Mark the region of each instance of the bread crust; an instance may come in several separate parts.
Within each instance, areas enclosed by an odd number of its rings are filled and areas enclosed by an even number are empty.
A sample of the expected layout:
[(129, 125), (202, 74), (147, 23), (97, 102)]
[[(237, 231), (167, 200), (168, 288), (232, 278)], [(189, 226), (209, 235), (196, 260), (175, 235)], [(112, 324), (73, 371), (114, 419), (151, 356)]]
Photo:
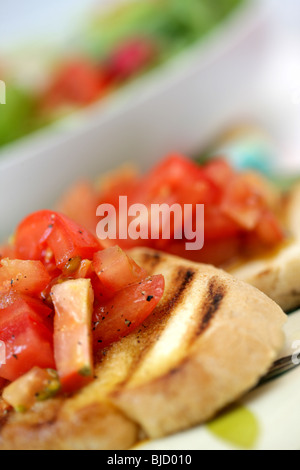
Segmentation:
[[(151, 363), (148, 350), (142, 366), (124, 383), (112, 395), (114, 403), (142, 427), (149, 437), (158, 438), (206, 421), (214, 416), (218, 411), (238, 398), (257, 384), (259, 380), (268, 370), (283, 345), (284, 336), (281, 329), (287, 318), (278, 306), (255, 288), (233, 279), (227, 274), (210, 266), (198, 265), (165, 255), (143, 250), (135, 250), (130, 254), (138, 263), (153, 273), (182, 269), (194, 275), (179, 304), (170, 313), (168, 329), (172, 329), (172, 315), (175, 323), (178, 309), (190, 308), (189, 324), (183, 335), (177, 330), (177, 337), (172, 337), (175, 343), (180, 337), (180, 351), (174, 364), (174, 355), (176, 348), (169, 347), (169, 355), (164, 355), (164, 371), (149, 370), (147, 380), (140, 369)], [(154, 260), (160, 258), (154, 268)], [(161, 341), (167, 341), (167, 337), (161, 337)], [(145, 255), (149, 257), (149, 262), (145, 260)], [(153, 359), (153, 366), (158, 366)]]

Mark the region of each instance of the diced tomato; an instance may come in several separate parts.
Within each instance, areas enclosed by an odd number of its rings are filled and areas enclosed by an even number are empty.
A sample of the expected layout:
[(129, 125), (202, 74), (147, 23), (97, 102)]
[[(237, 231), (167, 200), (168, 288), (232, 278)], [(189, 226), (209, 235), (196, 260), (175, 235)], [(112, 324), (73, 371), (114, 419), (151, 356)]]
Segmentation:
[(20, 259), (29, 260), (41, 260), (47, 265), (45, 254), (48, 247), (53, 254), (57, 268), (63, 269), (69, 259), (74, 258), (79, 256), (83, 259), (92, 259), (94, 253), (101, 249), (99, 241), (90, 233), (84, 228), (62, 214), (48, 210), (44, 210), (29, 215), (18, 227), (16, 233), (16, 254)]
[(0, 365), (0, 377), (12, 381), (29, 371), (32, 367), (37, 366), (44, 368), (55, 368), (53, 352), (53, 335), (50, 318), (52, 314), (52, 310), (47, 307), (40, 301), (33, 299), (20, 298), (6, 307), (0, 310), (0, 340), (4, 342), (6, 350), (6, 364)]
[(228, 184), (231, 179), (235, 174), (234, 170), (226, 160), (222, 158), (215, 158), (207, 163), (203, 168), (203, 172), (209, 180), (213, 182), (215, 186), (223, 190)]
[(0, 285), (17, 291), (18, 292), (30, 295), (39, 295), (44, 290), (51, 280), (50, 276), (44, 266), (40, 261), (30, 261), (18, 260), (2, 259), (0, 263)]
[[(136, 246), (146, 246), (171, 253), (178, 252), (188, 259), (204, 259), (208, 262), (216, 264), (216, 260), (226, 261), (226, 250), (229, 246), (230, 239), (235, 250), (227, 249), (227, 259), (237, 256), (244, 247), (241, 241), (248, 245), (252, 245), (255, 237), (263, 244), (268, 240), (272, 246), (282, 240), (283, 234), (280, 224), (275, 214), (280, 202), (277, 191), (261, 177), (251, 172), (238, 173), (222, 158), (215, 159), (200, 167), (194, 162), (179, 154), (171, 154), (152, 169), (149, 173), (135, 181), (132, 191), (127, 193), (128, 197), (128, 204), (140, 203), (146, 205), (150, 212), (150, 206), (154, 204), (176, 205), (181, 207), (183, 214), (189, 204), (190, 217), (194, 232), (196, 228), (196, 220), (195, 216), (197, 204), (204, 204), (204, 237), (205, 243), (201, 253), (190, 253), (185, 250), (186, 241), (183, 235), (180, 241), (177, 237), (184, 233), (184, 218), (170, 216), (170, 237), (166, 241), (163, 236), (163, 227), (161, 223), (154, 231), (151, 219), (151, 234), (149, 230), (150, 219), (146, 220), (149, 238), (145, 240), (118, 239), (117, 242), (120, 247), (126, 250)], [(118, 213), (118, 196), (123, 195), (116, 184), (112, 193), (106, 193), (102, 201), (113, 204), (117, 212), (117, 220), (122, 214)], [(106, 242), (106, 246), (111, 246), (116, 241)], [(132, 222), (132, 218), (128, 218), (128, 225)], [(265, 229), (266, 237), (262, 236)], [(213, 243), (216, 249), (214, 254)], [(156, 235), (151, 238), (152, 233)]]
[(135, 75), (153, 63), (157, 55), (157, 48), (153, 41), (147, 38), (141, 37), (137, 38), (131, 39), (121, 45), (112, 55), (108, 62), (108, 67), (112, 78), (116, 80), (125, 80)]
[(94, 296), (90, 280), (84, 279), (72, 280), (53, 286), (51, 293), (53, 302), (55, 308), (54, 327), (54, 347), (56, 364), (63, 391), (69, 393), (73, 392), (90, 382), (93, 378), (92, 336), (92, 317)]
[(9, 306), (13, 304), (15, 301), (20, 299), (20, 294), (10, 289), (7, 289), (7, 287), (1, 287), (0, 292), (0, 316), (1, 314), (1, 310), (5, 309)]
[(262, 209), (264, 206), (264, 202), (260, 194), (253, 191), (253, 189), (241, 175), (237, 175), (231, 179), (230, 182), (226, 188), (221, 205), (222, 211), (242, 228), (248, 231), (253, 230), (257, 225), (260, 218)]
[(118, 204), (120, 195), (130, 197), (136, 190), (139, 183), (139, 179), (138, 172), (136, 168), (131, 166), (124, 166), (117, 170), (106, 174), (101, 178), (99, 182), (98, 197), (98, 204), (109, 203), (116, 207)]
[(99, 98), (104, 94), (109, 84), (109, 80), (108, 75), (104, 68), (101, 68), (85, 60), (78, 60), (65, 64), (59, 71), (44, 98), (43, 106), (50, 109), (69, 104), (80, 106), (87, 105)]
[(94, 235), (96, 232), (97, 221), (96, 212), (98, 204), (98, 197), (97, 192), (92, 185), (92, 184), (87, 181), (80, 181), (69, 189), (61, 199), (57, 207), (58, 211), (64, 214), (88, 230)]
[(95, 271), (100, 281), (100, 289), (104, 296), (109, 297), (113, 296), (116, 292), (142, 280), (147, 277), (147, 272), (136, 264), (124, 251), (117, 246), (97, 252), (94, 256), (93, 263)]
[(66, 217), (61, 215), (56, 218), (51, 232), (47, 240), (47, 243), (54, 254), (56, 264), (59, 268), (63, 269), (67, 262), (71, 259), (79, 256), (83, 259), (91, 259), (94, 253), (101, 248), (97, 239), (85, 229)]
[(104, 348), (126, 336), (132, 332), (136, 328), (151, 314), (163, 296), (164, 290), (164, 277), (160, 274), (146, 279), (136, 284), (134, 284), (116, 293), (113, 298), (96, 307), (93, 317), (94, 333), (94, 351)]
[(213, 185), (205, 175), (200, 167), (193, 162), (178, 154), (172, 154), (155, 167), (148, 175), (141, 179), (139, 186), (136, 190), (135, 194), (135, 198), (138, 202), (147, 203), (178, 203), (182, 204), (193, 203), (208, 203), (215, 199), (215, 193)]
[(254, 233), (258, 236), (259, 240), (263, 243), (268, 247), (278, 244), (283, 242), (285, 237), (284, 231), (283, 231), (278, 223), (278, 221), (274, 215), (269, 211), (265, 211), (261, 216), (261, 217)]

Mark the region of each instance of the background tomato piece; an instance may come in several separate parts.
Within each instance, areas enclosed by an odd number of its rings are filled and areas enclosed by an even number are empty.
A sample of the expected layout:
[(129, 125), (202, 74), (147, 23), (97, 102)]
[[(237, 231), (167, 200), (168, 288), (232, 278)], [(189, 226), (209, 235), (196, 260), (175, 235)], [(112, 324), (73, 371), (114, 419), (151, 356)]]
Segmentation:
[(0, 263), (0, 285), (6, 287), (6, 286), (18, 292), (30, 295), (39, 295), (44, 290), (51, 280), (50, 276), (44, 266), (40, 261), (31, 261), (2, 259)]
[(269, 211), (265, 211), (261, 216), (261, 217), (254, 233), (259, 239), (264, 244), (269, 247), (283, 242), (285, 237), (283, 230), (278, 222), (277, 218)]
[(138, 327), (153, 311), (163, 296), (165, 283), (163, 275), (156, 275), (128, 287), (116, 293), (114, 297), (106, 302), (96, 307), (93, 317), (94, 351), (104, 348), (126, 336)]
[(125, 80), (135, 75), (151, 64), (155, 59), (157, 55), (157, 48), (152, 39), (150, 39), (143, 37), (131, 39), (121, 45), (111, 56), (108, 66), (112, 79), (117, 80)]
[(262, 196), (259, 192), (255, 191), (244, 177), (243, 175), (237, 175), (231, 179), (224, 193), (221, 204), (222, 212), (225, 214), (235, 222), (243, 229), (247, 231), (251, 231), (257, 226), (263, 210), (266, 204)]
[(139, 173), (136, 167), (131, 165), (124, 165), (117, 170), (107, 173), (99, 179), (98, 186), (98, 204), (109, 203), (117, 207), (119, 202), (119, 195), (130, 197), (135, 191), (139, 183)]
[(47, 108), (55, 108), (60, 106), (69, 104), (79, 106), (86, 105), (94, 101), (101, 96), (107, 87), (108, 83), (108, 76), (105, 70), (85, 60), (79, 60), (78, 60), (65, 64), (59, 71), (43, 100), (43, 106)]
[(57, 210), (70, 218), (87, 229), (93, 234), (96, 234), (97, 219), (96, 214), (98, 203), (98, 195), (92, 184), (87, 181), (79, 181), (70, 188), (64, 195), (58, 203)]
[(45, 250), (47, 237), (51, 232), (53, 225), (53, 215), (54, 213), (48, 210), (43, 210), (31, 214), (24, 219), (17, 228), (15, 242), (16, 258), (24, 260), (41, 260), (43, 251)]
[(100, 281), (104, 295), (107, 296), (112, 296), (118, 291), (132, 284), (139, 282), (147, 277), (147, 272), (136, 264), (120, 247), (115, 246), (98, 252), (93, 256), (93, 263), (95, 271)]
[(203, 172), (210, 181), (214, 183), (215, 186), (221, 189), (226, 188), (231, 178), (235, 176), (235, 172), (228, 162), (223, 158), (215, 158), (210, 161), (205, 165), (203, 167)]
[(51, 310), (38, 301), (33, 299), (31, 303), (21, 298), (4, 309), (0, 310), (0, 340), (4, 342), (6, 350), (6, 364), (0, 365), (0, 377), (12, 381), (29, 371), (32, 367), (37, 366), (44, 368), (55, 368), (53, 349), (53, 332), (51, 326), (51, 320), (47, 317), (53, 314)]

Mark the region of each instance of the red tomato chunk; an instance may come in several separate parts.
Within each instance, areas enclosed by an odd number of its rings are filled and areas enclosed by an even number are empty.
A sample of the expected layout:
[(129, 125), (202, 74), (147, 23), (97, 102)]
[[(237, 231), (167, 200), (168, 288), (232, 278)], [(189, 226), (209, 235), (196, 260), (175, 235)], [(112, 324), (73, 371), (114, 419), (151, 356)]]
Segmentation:
[(151, 314), (163, 296), (164, 288), (164, 279), (162, 275), (156, 275), (124, 289), (115, 294), (113, 298), (100, 305), (95, 309), (93, 319), (94, 341), (94, 350), (102, 349), (128, 335), (136, 328)]
[(53, 352), (53, 332), (50, 318), (52, 310), (39, 301), (33, 299), (21, 297), (6, 308), (0, 310), (0, 339), (5, 344), (6, 354), (6, 364), (0, 365), (0, 377), (12, 381), (29, 371), (32, 367), (37, 366), (44, 368), (55, 368)]

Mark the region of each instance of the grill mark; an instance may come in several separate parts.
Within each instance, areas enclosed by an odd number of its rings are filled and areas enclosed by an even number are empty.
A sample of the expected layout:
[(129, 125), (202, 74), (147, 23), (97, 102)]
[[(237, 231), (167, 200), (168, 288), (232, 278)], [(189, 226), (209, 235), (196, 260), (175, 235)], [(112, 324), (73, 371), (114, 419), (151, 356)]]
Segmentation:
[(201, 308), (201, 322), (197, 331), (196, 332), (196, 337), (200, 336), (205, 330), (209, 327), (210, 323), (218, 311), (226, 294), (226, 290), (223, 284), (220, 284), (217, 277), (214, 277), (210, 280), (207, 293), (205, 297), (204, 303)]
[[(170, 283), (175, 288), (170, 291), (168, 298), (156, 308), (152, 315), (146, 320), (138, 331), (133, 333), (136, 335), (139, 344), (133, 346), (135, 359), (129, 370), (126, 378), (120, 383), (118, 387), (123, 387), (128, 383), (151, 349), (157, 342), (162, 332), (165, 328), (175, 309), (178, 304), (183, 299), (187, 289), (191, 283), (196, 273), (192, 269), (180, 268), (177, 272), (173, 282)], [(141, 347), (139, 352), (137, 355), (137, 346)]]

